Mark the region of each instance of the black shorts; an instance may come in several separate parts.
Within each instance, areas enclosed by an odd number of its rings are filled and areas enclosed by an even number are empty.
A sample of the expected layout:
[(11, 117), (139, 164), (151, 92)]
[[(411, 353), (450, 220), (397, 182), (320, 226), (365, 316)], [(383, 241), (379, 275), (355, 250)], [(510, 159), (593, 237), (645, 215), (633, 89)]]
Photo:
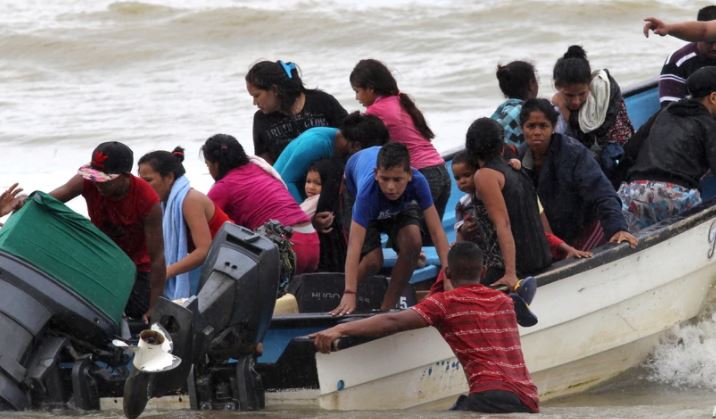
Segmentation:
[(451, 190), (451, 178), (444, 164), (440, 164), (434, 166), (426, 167), (419, 170), (420, 172), (425, 178), (429, 186), (433, 201), (440, 220), (442, 220)]
[(381, 233), (387, 233), (389, 240), (388, 242), (396, 252), (398, 251), (397, 242), (398, 232), (405, 227), (411, 225), (415, 225), (422, 230), (421, 223), (423, 218), (422, 213), (417, 203), (411, 203), (408, 207), (398, 214), (387, 219), (371, 221), (368, 225), (365, 238), (361, 252), (361, 257), (381, 246)]
[(509, 391), (495, 390), (491, 390), (477, 393), (471, 393), (468, 395), (461, 395), (450, 410), (461, 411), (472, 411), (486, 413), (513, 413), (518, 412), (531, 413), (531, 410), (521, 402), (517, 395)]

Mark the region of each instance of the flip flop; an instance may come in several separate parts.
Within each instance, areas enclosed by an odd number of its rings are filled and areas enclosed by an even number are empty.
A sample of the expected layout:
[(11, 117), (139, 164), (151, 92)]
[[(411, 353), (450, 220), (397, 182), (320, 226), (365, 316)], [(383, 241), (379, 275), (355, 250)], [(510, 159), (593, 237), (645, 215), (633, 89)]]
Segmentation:
[(537, 287), (536, 281), (534, 277), (530, 276), (519, 281), (514, 288), (514, 291), (509, 295), (512, 297), (518, 324), (524, 327), (531, 327), (538, 323), (538, 317), (530, 310), (529, 305), (532, 301), (536, 293)]
[(523, 327), (531, 327), (538, 323), (538, 317), (530, 310), (529, 305), (535, 296), (537, 287), (535, 278), (530, 276), (518, 281), (511, 292), (508, 286), (503, 284), (489, 286), (494, 289), (505, 292), (513, 299), (514, 307), (518, 324)]
[(529, 276), (525, 278), (518, 281), (513, 290), (513, 292), (520, 296), (526, 304), (531, 304), (532, 300), (533, 300), (537, 290), (537, 285), (536, 280), (533, 276)]
[(533, 326), (538, 323), (538, 319), (536, 315), (531, 311), (528, 305), (522, 297), (515, 293), (510, 293), (509, 295), (513, 300), (514, 306), (517, 322), (520, 326), (525, 327), (529, 327)]

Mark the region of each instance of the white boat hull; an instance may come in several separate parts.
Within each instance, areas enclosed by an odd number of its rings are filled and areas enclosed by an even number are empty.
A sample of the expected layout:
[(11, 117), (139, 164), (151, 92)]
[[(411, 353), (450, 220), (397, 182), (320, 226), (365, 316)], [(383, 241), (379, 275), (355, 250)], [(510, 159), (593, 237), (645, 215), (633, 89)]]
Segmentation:
[[(537, 326), (521, 330), (522, 344), (526, 362), (543, 400), (586, 390), (642, 362), (663, 333), (675, 325), (695, 317), (701, 312), (716, 276), (716, 260), (711, 252), (714, 239), (711, 218), (663, 241), (614, 261), (540, 287), (532, 308), (540, 320)], [(468, 389), (463, 371), (450, 349), (433, 327), (385, 337), (327, 355), (317, 353), (316, 360), (320, 387), (318, 403), (321, 408), (334, 410), (372, 410), (420, 407), (425, 408), (445, 408)], [(677, 231), (685, 221), (680, 221), (667, 228)]]

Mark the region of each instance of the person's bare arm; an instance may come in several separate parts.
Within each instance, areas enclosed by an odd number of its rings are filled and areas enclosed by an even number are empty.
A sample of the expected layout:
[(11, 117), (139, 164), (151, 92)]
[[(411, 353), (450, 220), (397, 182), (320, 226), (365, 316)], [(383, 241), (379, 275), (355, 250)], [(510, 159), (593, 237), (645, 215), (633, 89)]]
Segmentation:
[(187, 256), (173, 264), (166, 267), (166, 279), (170, 278), (189, 271), (201, 265), (204, 261), (208, 253), (211, 242), (211, 234), (205, 213), (204, 202), (201, 195), (196, 191), (192, 190), (188, 194), (183, 203), (183, 210), (184, 220), (188, 227), (195, 247)]
[(427, 228), (440, 260), (441, 266), (447, 267), (447, 256), (449, 249), (449, 245), (438, 214), (433, 204), (423, 212), (424, 217)]
[(83, 190), (84, 180), (80, 174), (76, 174), (69, 180), (63, 185), (53, 190), (49, 194), (60, 201), (64, 203), (69, 201), (74, 198), (82, 194)]
[(716, 21), (688, 21), (669, 24), (655, 17), (649, 17), (644, 19), (645, 23), (643, 29), (644, 35), (648, 38), (650, 30), (658, 35), (663, 36), (670, 35), (683, 40), (695, 42), (702, 41), (712, 42), (716, 40)]
[(416, 329), (428, 326), (428, 324), (422, 316), (412, 309), (408, 309), (402, 311), (379, 314), (369, 318), (343, 323), (329, 329), (311, 334), (310, 337), (314, 339), (314, 343), (316, 347), (320, 352), (327, 353), (331, 351), (332, 343), (337, 339), (343, 336), (382, 336), (391, 334), (406, 330)]
[(513, 287), (517, 283), (516, 268), (516, 250), (509, 217), (502, 192), (504, 181), (503, 175), (499, 172), (492, 169), (482, 168), (476, 172), (475, 179), (477, 190), (485, 206), (489, 218), (495, 227), (497, 238), (503, 259), (505, 275), (493, 284), (503, 284)]
[(358, 278), (358, 271), (361, 255), (361, 251), (366, 235), (366, 228), (354, 221), (351, 222), (346, 258), (345, 267), (345, 284), (344, 293), (338, 307), (331, 311), (331, 315), (342, 315), (352, 313), (356, 307), (356, 297)]
[(166, 276), (166, 271), (164, 253), (162, 222), (162, 210), (160, 204), (158, 203), (152, 207), (144, 221), (145, 238), (147, 250), (151, 261), (150, 286), (150, 293), (149, 308), (145, 316), (149, 317), (155, 305), (158, 298), (163, 294)]

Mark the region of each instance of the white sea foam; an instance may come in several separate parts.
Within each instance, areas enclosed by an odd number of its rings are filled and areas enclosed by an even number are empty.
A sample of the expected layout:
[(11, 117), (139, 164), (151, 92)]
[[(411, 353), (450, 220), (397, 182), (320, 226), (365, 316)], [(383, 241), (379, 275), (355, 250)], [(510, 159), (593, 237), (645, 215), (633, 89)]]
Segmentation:
[(695, 322), (674, 327), (663, 339), (650, 356), (645, 365), (649, 371), (647, 378), (652, 381), (666, 384), (680, 388), (702, 388), (716, 391), (716, 304), (713, 297), (716, 293), (712, 288), (710, 301), (706, 309)]

